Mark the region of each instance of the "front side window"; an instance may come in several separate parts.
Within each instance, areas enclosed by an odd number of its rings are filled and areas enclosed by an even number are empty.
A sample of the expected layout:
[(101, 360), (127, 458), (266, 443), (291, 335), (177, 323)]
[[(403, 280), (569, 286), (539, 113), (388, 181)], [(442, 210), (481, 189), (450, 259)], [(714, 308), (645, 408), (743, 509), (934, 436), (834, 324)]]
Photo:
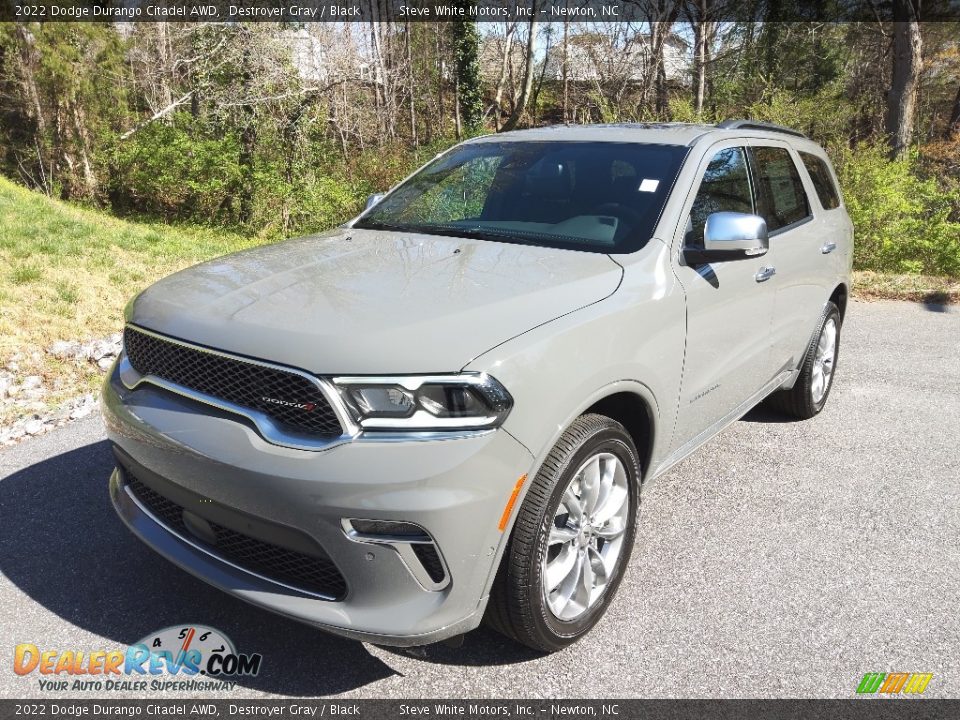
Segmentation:
[(650, 239), (688, 149), (682, 146), (605, 142), (506, 142), (486, 141), (460, 145), (428, 165), (369, 211), (353, 226), (358, 228), (403, 231), (608, 253), (628, 253), (639, 249)]
[(807, 218), (810, 214), (809, 205), (798, 170), (788, 150), (781, 147), (757, 147), (753, 149), (754, 161), (754, 175), (758, 193), (760, 215), (766, 220), (768, 231), (774, 231)]
[(802, 161), (809, 174), (822, 207), (827, 210), (839, 207), (840, 203), (839, 194), (827, 163), (821, 158), (809, 153), (799, 152)]
[(685, 245), (702, 248), (704, 227), (708, 216), (713, 213), (724, 212), (754, 213), (754, 208), (745, 150), (740, 147), (732, 147), (717, 152), (711, 160), (706, 170), (692, 208)]

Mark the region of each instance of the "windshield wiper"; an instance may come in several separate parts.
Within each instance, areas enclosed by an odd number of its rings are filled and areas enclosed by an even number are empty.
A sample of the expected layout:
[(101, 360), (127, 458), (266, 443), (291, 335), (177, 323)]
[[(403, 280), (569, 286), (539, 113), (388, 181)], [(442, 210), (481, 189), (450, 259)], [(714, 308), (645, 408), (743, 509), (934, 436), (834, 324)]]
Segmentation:
[(412, 226), (408, 226), (369, 220), (361, 220), (354, 224), (353, 227), (363, 229), (383, 230), (387, 231), (408, 232), (415, 232)]
[(360, 229), (367, 229), (424, 234), (448, 237), (459, 237), (471, 239), (492, 240), (498, 240), (502, 238), (493, 233), (486, 233), (479, 229), (461, 227), (454, 225), (438, 225), (430, 224), (426, 225), (385, 223), (377, 221), (361, 221), (353, 226)]

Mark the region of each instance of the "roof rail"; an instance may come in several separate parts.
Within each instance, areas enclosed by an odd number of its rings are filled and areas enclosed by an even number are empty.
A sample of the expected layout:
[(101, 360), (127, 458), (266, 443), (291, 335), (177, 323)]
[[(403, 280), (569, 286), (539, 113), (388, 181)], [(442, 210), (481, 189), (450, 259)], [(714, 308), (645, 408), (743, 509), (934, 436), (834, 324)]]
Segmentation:
[(755, 121), (739, 119), (729, 119), (715, 125), (720, 129), (736, 129), (759, 130), (783, 133), (799, 137), (806, 138), (807, 136), (800, 131), (771, 123), (759, 121)]

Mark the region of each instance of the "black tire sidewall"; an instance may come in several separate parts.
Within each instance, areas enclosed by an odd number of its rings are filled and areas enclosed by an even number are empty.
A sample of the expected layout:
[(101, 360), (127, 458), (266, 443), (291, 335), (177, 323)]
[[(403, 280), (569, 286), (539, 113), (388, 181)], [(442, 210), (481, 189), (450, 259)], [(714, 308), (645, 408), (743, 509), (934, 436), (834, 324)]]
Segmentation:
[[(552, 492), (540, 522), (536, 548), (530, 570), (530, 603), (537, 632), (548, 644), (563, 647), (573, 642), (586, 633), (597, 623), (616, 594), (631, 556), (636, 530), (639, 502), (639, 465), (636, 451), (628, 434), (616, 424), (601, 429), (584, 440), (574, 452), (569, 455), (560, 473), (556, 476)], [(547, 542), (554, 515), (572, 475), (588, 457), (601, 452), (609, 452), (617, 456), (627, 471), (630, 506), (623, 544), (612, 578), (600, 599), (582, 616), (572, 621), (563, 621), (556, 618), (550, 610), (542, 589), (542, 558), (548, 547)]]
[[(808, 356), (804, 365), (803, 387), (812, 411), (812, 415), (819, 414), (825, 406), (833, 386), (839, 362), (841, 323), (838, 308), (831, 302), (824, 313), (817, 333), (809, 349)], [(835, 321), (836, 329), (836, 334), (834, 342), (834, 361), (829, 380), (823, 395), (819, 402), (814, 402), (812, 394), (813, 368), (816, 358), (816, 354), (819, 341), (828, 322), (832, 317)]]

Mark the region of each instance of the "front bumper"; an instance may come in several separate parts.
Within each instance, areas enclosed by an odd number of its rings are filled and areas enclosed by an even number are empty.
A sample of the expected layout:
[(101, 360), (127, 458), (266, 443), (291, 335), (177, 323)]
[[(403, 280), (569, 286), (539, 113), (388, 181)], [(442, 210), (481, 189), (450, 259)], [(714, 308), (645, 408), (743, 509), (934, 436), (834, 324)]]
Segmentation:
[[(116, 445), (120, 466), (110, 479), (110, 496), (121, 519), (146, 544), (192, 574), (250, 603), (350, 638), (392, 645), (424, 645), (466, 632), (479, 625), (506, 536), (497, 526), (518, 477), (530, 471), (534, 458), (504, 430), (451, 440), (383, 441), (362, 437), (320, 452), (287, 448), (267, 443), (244, 419), (148, 385), (132, 391), (123, 386), (114, 370), (104, 385), (103, 410), (109, 439)], [(130, 476), (137, 473), (160, 479), (188, 496), (204, 499), (188, 509), (198, 517), (215, 522), (217, 510), (276, 527), (282, 536), (305, 536), (317, 545), (343, 575), (347, 587), (340, 600), (329, 600), (217, 556), (216, 550), (159, 520), (131, 491)], [(361, 543), (349, 538), (342, 525), (345, 518), (398, 521), (419, 525), (429, 533), (442, 556), (447, 576), (439, 590), (411, 570), (410, 555), (402, 546)]]

